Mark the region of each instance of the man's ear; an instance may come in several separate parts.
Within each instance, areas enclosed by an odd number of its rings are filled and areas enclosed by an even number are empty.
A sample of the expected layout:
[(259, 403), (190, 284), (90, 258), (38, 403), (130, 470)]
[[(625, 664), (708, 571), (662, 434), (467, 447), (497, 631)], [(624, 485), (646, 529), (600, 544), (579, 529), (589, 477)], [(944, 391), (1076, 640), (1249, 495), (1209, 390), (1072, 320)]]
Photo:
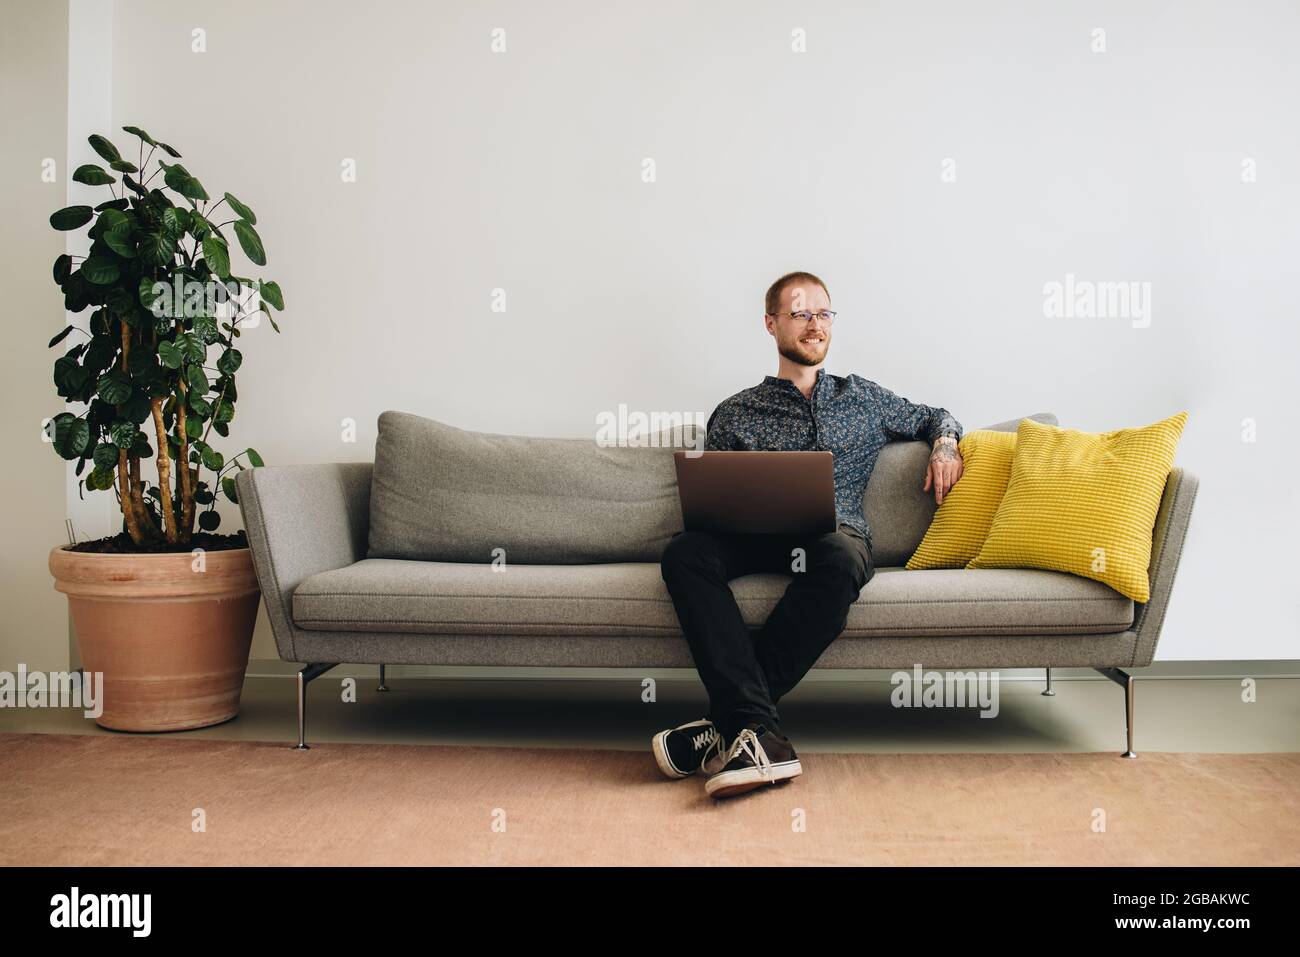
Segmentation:
[(769, 314), (764, 314), (764, 320), (765, 326), (769, 334), (775, 336), (775, 318)]

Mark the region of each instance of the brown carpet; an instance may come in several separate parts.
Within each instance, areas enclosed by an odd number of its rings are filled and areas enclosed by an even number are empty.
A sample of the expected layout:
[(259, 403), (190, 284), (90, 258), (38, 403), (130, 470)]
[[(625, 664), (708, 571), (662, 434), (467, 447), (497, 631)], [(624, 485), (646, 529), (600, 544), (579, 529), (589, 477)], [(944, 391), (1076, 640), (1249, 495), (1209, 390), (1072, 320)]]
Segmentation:
[[(299, 753), (282, 744), (104, 735), (0, 734), (0, 864), (57, 865), (615, 864), (1160, 865), (1300, 865), (1300, 754), (1143, 753), (1135, 762), (1110, 754), (803, 754), (804, 775), (794, 781), (717, 804), (704, 795), (700, 777), (671, 782), (659, 775), (648, 752), (393, 745), (323, 744)], [(190, 828), (195, 807), (206, 812), (206, 833)], [(1095, 808), (1105, 812), (1105, 833), (1093, 832)]]

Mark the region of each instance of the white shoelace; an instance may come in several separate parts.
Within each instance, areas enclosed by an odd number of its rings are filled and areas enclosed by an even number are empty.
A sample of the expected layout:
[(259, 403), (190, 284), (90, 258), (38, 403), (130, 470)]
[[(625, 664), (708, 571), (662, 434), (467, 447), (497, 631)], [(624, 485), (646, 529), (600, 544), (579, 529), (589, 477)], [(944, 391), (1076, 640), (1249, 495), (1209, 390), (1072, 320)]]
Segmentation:
[(771, 762), (753, 730), (746, 727), (739, 732), (728, 753), (725, 763), (729, 763), (742, 752), (747, 753), (753, 761), (762, 776), (767, 777), (771, 772)]
[(702, 747), (712, 744), (719, 736), (716, 728), (710, 727), (709, 729), (691, 738), (693, 749), (697, 751)]

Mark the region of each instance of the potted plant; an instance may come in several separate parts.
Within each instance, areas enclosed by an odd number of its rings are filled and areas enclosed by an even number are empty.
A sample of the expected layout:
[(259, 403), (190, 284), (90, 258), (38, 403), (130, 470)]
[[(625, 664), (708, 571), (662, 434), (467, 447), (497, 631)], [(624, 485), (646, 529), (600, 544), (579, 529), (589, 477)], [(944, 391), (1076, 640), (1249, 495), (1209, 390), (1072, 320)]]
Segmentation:
[[(217, 494), (237, 501), (232, 471), (264, 464), (256, 451), (248, 447), (227, 459), (211, 442), (211, 432), (227, 438), (237, 402), (236, 375), (243, 359), (235, 341), (262, 312), (279, 333), (270, 308), (284, 308), (277, 283), (232, 275), (228, 226), (248, 259), (259, 267), (267, 262), (253, 211), (229, 193), (214, 203), (200, 181), (178, 162), (180, 153), (135, 126), (122, 128), (140, 142), (136, 164), (129, 161), (103, 136), (92, 135), (88, 142), (109, 167), (83, 165), (72, 176), (76, 182), (108, 188), (112, 196), (96, 206), (69, 206), (49, 217), (54, 229), (68, 231), (88, 225), (88, 256), (59, 255), (52, 270), (69, 312), (91, 311), (86, 329), (70, 325), (49, 341), (52, 348), (74, 333), (83, 338), (54, 361), (54, 380), (59, 396), (82, 411), (64, 411), (47, 422), (46, 434), (58, 455), (75, 462), (81, 491), (114, 491), (124, 520), (121, 532), (107, 538), (55, 547), (48, 558), (56, 589), (67, 594), (85, 672), (103, 674), (101, 726), (118, 730), (161, 731), (204, 727), (236, 715), (260, 596), (245, 532), (218, 534)], [(157, 481), (141, 472), (141, 462), (153, 458)]]

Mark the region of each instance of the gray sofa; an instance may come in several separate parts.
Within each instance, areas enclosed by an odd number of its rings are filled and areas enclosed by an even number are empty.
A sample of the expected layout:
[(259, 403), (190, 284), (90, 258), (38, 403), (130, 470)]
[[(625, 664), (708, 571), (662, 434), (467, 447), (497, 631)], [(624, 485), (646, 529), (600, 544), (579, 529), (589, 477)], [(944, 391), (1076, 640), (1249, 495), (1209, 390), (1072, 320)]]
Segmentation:
[[(691, 657), (661, 577), (657, 557), (681, 523), (670, 447), (601, 448), (593, 440), (528, 438), (467, 432), (403, 412), (382, 413), (374, 462), (251, 468), (237, 476), (237, 495), (280, 658), (303, 665), (298, 674), (299, 748), (306, 748), (306, 691), (312, 679), (340, 662), (379, 664), (382, 691), (385, 664), (612, 667), (634, 669), (691, 667)], [(876, 573), (850, 612), (846, 629), (817, 662), (820, 669), (951, 669), (1046, 668), (1049, 694), (1052, 667), (1093, 667), (1124, 687), (1128, 757), (1133, 751), (1133, 678), (1124, 669), (1148, 665), (1153, 660), (1196, 493), (1197, 479), (1178, 467), (1168, 477), (1153, 534), (1150, 601), (1139, 605), (1095, 581), (1049, 571), (1018, 569), (908, 571), (902, 568), (929, 526), (936, 505), (921, 489), (929, 450), (922, 442), (903, 441), (883, 448), (864, 496), (864, 512), (872, 528)], [(788, 577), (774, 574), (742, 577), (731, 584), (746, 620), (757, 628), (783, 592)], [(677, 444), (693, 447), (699, 436), (684, 429)], [(1016, 419), (989, 428), (1015, 430)], [(1040, 414), (1032, 418), (1055, 425), (1055, 416)]]

